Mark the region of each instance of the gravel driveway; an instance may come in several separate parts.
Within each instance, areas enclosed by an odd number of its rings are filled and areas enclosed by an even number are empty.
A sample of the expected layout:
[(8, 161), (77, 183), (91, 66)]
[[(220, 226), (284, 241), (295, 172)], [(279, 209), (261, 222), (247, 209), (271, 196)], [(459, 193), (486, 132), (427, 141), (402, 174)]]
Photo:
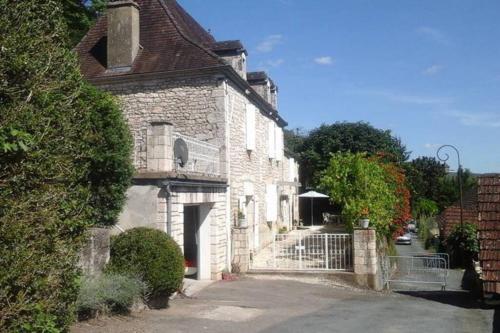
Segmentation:
[(363, 290), (339, 288), (313, 278), (282, 279), (275, 277), (256, 276), (230, 282), (217, 282), (207, 287), (193, 299), (177, 299), (171, 302), (171, 308), (163, 310), (150, 310), (128, 317), (116, 317), (78, 324), (72, 329), (72, 333), (103, 332), (109, 333), (156, 332), (289, 332), (430, 332), (489, 332), (494, 332), (493, 324), (499, 329), (498, 309), (496, 316), (493, 309), (481, 309), (478, 305), (466, 298), (466, 294), (461, 292), (439, 292), (399, 294), (394, 293), (386, 294)]

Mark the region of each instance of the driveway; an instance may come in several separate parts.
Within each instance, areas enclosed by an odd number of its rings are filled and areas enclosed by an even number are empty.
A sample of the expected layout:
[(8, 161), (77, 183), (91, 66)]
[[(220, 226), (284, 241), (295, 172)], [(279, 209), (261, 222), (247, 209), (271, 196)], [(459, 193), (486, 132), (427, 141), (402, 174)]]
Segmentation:
[[(494, 310), (482, 309), (476, 304), (464, 298), (465, 294), (449, 292), (443, 295), (434, 293), (398, 294), (394, 293), (386, 294), (369, 291), (334, 287), (326, 282), (311, 278), (290, 279), (264, 276), (255, 276), (231, 282), (217, 282), (207, 287), (193, 299), (177, 299), (172, 301), (170, 309), (145, 311), (130, 317), (116, 317), (78, 324), (72, 329), (71, 333), (123, 333), (142, 332), (146, 333), (183, 332), (316, 332), (434, 332), (494, 332), (493, 325)], [(496, 327), (500, 324), (497, 317)]]
[[(416, 254), (429, 253), (424, 247), (418, 237), (413, 233), (412, 244), (410, 245), (396, 245), (396, 249), (399, 256), (412, 256)], [(449, 290), (458, 291), (462, 290), (461, 286), (464, 270), (462, 269), (450, 269), (449, 272), (446, 289)], [(409, 290), (415, 290), (420, 289), (415, 285), (405, 285), (404, 287)], [(433, 289), (439, 290), (440, 286), (436, 285)], [(430, 288), (430, 286), (425, 286), (426, 290)]]

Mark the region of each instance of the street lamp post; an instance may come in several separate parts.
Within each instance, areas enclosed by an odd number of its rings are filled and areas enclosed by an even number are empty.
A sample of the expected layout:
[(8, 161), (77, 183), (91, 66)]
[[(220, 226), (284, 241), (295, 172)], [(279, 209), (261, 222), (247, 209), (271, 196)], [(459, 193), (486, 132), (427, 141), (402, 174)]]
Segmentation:
[(462, 178), (462, 168), (460, 160), (460, 154), (458, 150), (455, 146), (451, 145), (442, 145), (437, 151), (437, 157), (440, 161), (445, 162), (449, 161), (449, 157), (450, 157), (448, 153), (441, 154), (441, 150), (445, 148), (449, 148), (455, 151), (457, 155), (458, 167), (457, 175), (458, 179), (459, 188), (460, 202), (460, 226), (462, 230), (463, 228), (463, 201)]

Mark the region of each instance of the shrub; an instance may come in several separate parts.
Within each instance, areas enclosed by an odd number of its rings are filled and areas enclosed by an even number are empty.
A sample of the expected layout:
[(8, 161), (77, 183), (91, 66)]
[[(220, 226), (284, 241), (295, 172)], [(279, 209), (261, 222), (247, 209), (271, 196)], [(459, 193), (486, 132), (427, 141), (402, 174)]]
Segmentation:
[(453, 231), (449, 235), (446, 240), (446, 244), (451, 258), (452, 263), (456, 266), (467, 268), (471, 268), (473, 264), (473, 259), (477, 259), (479, 248), (479, 241), (477, 235), (477, 229), (475, 225), (470, 223), (464, 223), (463, 226), (457, 225)]
[(124, 118), (112, 97), (85, 83), (80, 74), (76, 57), (67, 47), (66, 27), (62, 21), (61, 1), (50, 0), (44, 1), (29, 0), (17, 1), (0, 0), (0, 109), (0, 268), (0, 332), (20, 332), (21, 327), (53, 326), (57, 329), (66, 330), (74, 316), (74, 304), (78, 291), (77, 280), (79, 272), (76, 266), (79, 248), (87, 227), (96, 224), (113, 224), (122, 206), (133, 171), (131, 165), (131, 138)]
[(341, 205), (343, 218), (347, 223), (347, 227), (352, 230), (355, 224), (360, 217), (365, 214), (371, 219), (370, 224), (375, 227), (378, 233), (387, 237), (390, 237), (392, 231), (390, 227), (395, 213), (395, 207), (397, 202), (394, 185), (387, 181), (387, 174), (383, 167), (376, 161), (366, 158), (366, 154), (360, 153), (337, 153), (332, 155), (328, 166), (322, 175), (320, 182), (322, 187), (329, 195), (332, 201)]
[(106, 268), (107, 271), (125, 274), (131, 274), (135, 276), (140, 276), (143, 280), (149, 286), (152, 298), (164, 297), (168, 297), (180, 287), (184, 276), (184, 259), (181, 251), (177, 243), (169, 236), (163, 232), (158, 230), (145, 228), (134, 228), (119, 235), (112, 240), (111, 249), (111, 258)]
[(84, 277), (81, 281), (80, 289), (76, 304), (77, 312), (80, 318), (88, 318), (103, 314), (122, 313), (128, 313), (131, 307), (137, 302), (143, 300), (147, 300), (148, 290), (147, 285), (138, 278), (117, 274), (110, 273), (92, 277)]

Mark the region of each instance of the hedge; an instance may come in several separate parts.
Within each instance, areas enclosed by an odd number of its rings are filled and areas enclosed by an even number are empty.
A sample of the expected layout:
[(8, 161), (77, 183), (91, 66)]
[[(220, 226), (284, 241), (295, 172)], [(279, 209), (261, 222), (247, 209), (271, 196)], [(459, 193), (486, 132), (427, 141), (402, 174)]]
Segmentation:
[(66, 330), (74, 318), (74, 304), (78, 291), (78, 252), (88, 227), (97, 224), (110, 225), (114, 223), (125, 199), (125, 191), (129, 185), (133, 170), (130, 160), (132, 141), (124, 118), (112, 97), (85, 83), (79, 71), (77, 59), (68, 47), (67, 29), (62, 20), (61, 1), (50, 0), (44, 1), (29, 0), (17, 1), (0, 0), (0, 109), (0, 332), (40, 332), (44, 326), (47, 331)]

